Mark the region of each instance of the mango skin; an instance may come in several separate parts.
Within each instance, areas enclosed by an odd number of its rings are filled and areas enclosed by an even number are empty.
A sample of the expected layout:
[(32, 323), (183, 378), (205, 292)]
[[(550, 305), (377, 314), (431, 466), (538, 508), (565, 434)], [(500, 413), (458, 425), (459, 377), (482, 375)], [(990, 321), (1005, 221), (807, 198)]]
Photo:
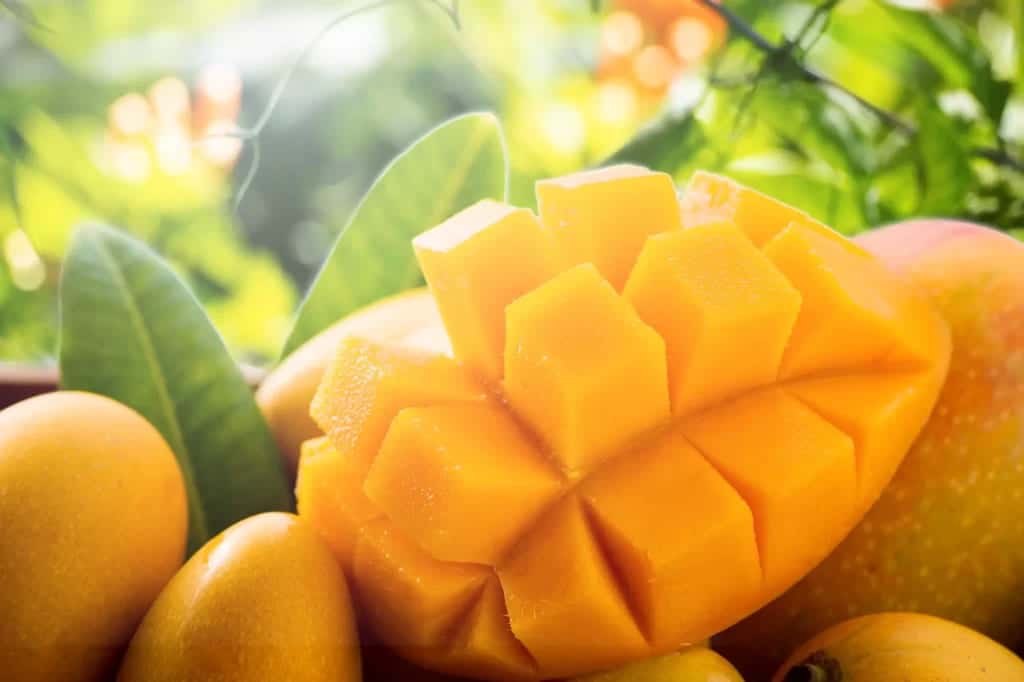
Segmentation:
[(1024, 527), (1020, 514), (1024, 488), (1024, 244), (983, 226), (951, 221), (914, 221), (884, 228), (859, 237), (857, 241), (926, 292), (952, 328), (954, 350), (948, 377), (930, 420), (880, 499), (846, 540), (814, 571), (778, 600), (714, 640), (716, 644), (744, 674), (755, 679), (767, 677), (800, 641), (845, 618), (881, 611), (921, 611), (967, 625), (1017, 650), (1024, 644)]
[(328, 364), (334, 356), (339, 343), (348, 337), (359, 336), (383, 342), (402, 343), (434, 347), (450, 352), (447, 339), (433, 298), (425, 288), (408, 291), (376, 302), (351, 314), (307, 342), (287, 358), (263, 380), (256, 394), (256, 400), (270, 428), (290, 474), (294, 478), (303, 442), (323, 434), (309, 415), (309, 406)]
[(610, 671), (574, 678), (569, 682), (743, 682), (743, 678), (727, 660), (710, 649), (698, 646), (665, 656), (640, 661)]
[(0, 677), (19, 682), (90, 682), (108, 679), (140, 619), (183, 560), (186, 538), (186, 492), (174, 454), (157, 431), (136, 412), (108, 398), (81, 392), (55, 392), (31, 398), (0, 411), (0, 627)]
[(996, 642), (972, 630), (947, 620), (916, 613), (880, 613), (853, 619), (832, 627), (799, 648), (775, 675), (772, 682), (793, 682), (806, 680), (816, 682), (1020, 682), (1024, 679), (1024, 661)]
[(293, 515), (283, 513), (265, 513), (243, 520), (211, 540), (189, 560), (158, 597), (133, 638), (117, 679), (122, 682), (357, 682), (361, 679), (358, 643), (351, 603), (341, 570), (317, 534)]

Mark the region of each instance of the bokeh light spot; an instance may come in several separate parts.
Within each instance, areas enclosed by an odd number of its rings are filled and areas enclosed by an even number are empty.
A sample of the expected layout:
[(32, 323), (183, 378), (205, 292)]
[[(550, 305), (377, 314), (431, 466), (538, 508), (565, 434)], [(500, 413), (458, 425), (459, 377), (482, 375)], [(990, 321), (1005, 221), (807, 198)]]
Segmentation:
[(699, 19), (694, 17), (682, 17), (671, 26), (669, 34), (671, 46), (676, 55), (685, 63), (690, 63), (698, 61), (708, 53), (713, 45), (714, 37), (711, 28)]
[(218, 64), (207, 65), (200, 74), (197, 85), (201, 93), (212, 100), (222, 103), (231, 103), (239, 97), (242, 87), (242, 81), (241, 76), (237, 68), (229, 64)]
[(46, 276), (45, 266), (23, 230), (17, 229), (8, 234), (4, 242), (4, 254), (11, 273), (11, 279), (15, 286), (22, 290), (31, 291), (38, 289), (44, 283)]
[(187, 121), (190, 111), (190, 94), (187, 86), (181, 79), (174, 77), (165, 77), (153, 84), (149, 91), (149, 99), (158, 120), (163, 121)]
[(133, 136), (145, 133), (150, 127), (152, 118), (149, 103), (140, 93), (129, 93), (118, 98), (110, 105), (109, 116), (111, 128), (116, 132), (126, 136)]
[(633, 87), (627, 82), (615, 80), (606, 82), (599, 85), (596, 93), (598, 116), (603, 122), (611, 124), (621, 124), (628, 123), (634, 117), (637, 107), (637, 96)]
[(575, 108), (565, 105), (557, 105), (546, 109), (543, 113), (541, 123), (542, 130), (547, 140), (555, 150), (564, 154), (572, 154), (577, 152), (584, 146), (586, 134), (586, 126), (582, 113)]
[(677, 67), (675, 60), (667, 48), (659, 45), (649, 45), (636, 55), (634, 62), (634, 71), (637, 81), (644, 86), (651, 89), (659, 89), (668, 85), (675, 75)]
[(604, 21), (601, 28), (601, 44), (604, 50), (610, 55), (619, 57), (630, 55), (640, 47), (644, 36), (644, 29), (640, 20), (635, 14), (625, 11), (618, 11), (610, 14)]

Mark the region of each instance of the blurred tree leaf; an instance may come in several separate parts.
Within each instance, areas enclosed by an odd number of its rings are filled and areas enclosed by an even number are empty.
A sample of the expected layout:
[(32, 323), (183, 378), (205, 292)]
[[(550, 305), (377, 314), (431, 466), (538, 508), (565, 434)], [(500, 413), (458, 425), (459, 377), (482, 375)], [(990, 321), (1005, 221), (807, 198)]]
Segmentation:
[(992, 122), (1000, 120), (1012, 89), (1012, 84), (997, 80), (990, 63), (975, 33), (965, 23), (943, 13), (914, 11), (897, 7), (876, 1), (876, 5), (885, 12), (877, 26), (895, 41), (912, 49), (941, 75), (949, 87), (966, 89), (976, 97)]
[(201, 307), (182, 282), (159, 257), (146, 246), (108, 227), (89, 226), (77, 230), (65, 262), (60, 289), (60, 363), (62, 387), (104, 394), (137, 410), (162, 433), (178, 458), (188, 491), (189, 520), (188, 543), (191, 553), (216, 534), (240, 519), (264, 511), (290, 509), (291, 498), (276, 448), (248, 385)]
[(973, 172), (971, 168), (970, 153), (966, 146), (963, 133), (930, 100), (922, 99), (917, 108), (919, 131), (915, 138), (915, 145), (920, 197), (917, 214), (923, 216), (957, 216), (963, 209), (966, 196), (973, 183)]
[(489, 112), (460, 116), (439, 126), (414, 143), (385, 169), (369, 190), (335, 243), (300, 306), (294, 326), (284, 346), (282, 358), (348, 313), (380, 298), (415, 286), (422, 281), (411, 245), (412, 238), (466, 207), (484, 198), (502, 199), (506, 195), (508, 183), (508, 165), (500, 122)]

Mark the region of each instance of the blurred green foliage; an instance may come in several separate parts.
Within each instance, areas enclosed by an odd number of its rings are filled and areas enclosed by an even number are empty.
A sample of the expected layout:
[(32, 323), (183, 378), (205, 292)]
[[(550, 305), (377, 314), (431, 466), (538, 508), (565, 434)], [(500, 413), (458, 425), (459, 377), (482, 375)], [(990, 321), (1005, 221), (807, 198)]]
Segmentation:
[[(337, 27), (309, 53), (259, 137), (260, 165), (236, 214), (232, 201), (254, 158), (250, 142), (227, 172), (215, 164), (192, 163), (185, 172), (148, 162), (144, 172), (113, 173), (110, 160), (112, 104), (171, 75), (188, 85), (199, 117), (197, 86), (210, 64), (231, 63), (243, 82), (238, 126), (257, 121), (275, 86), (321, 27), (360, 2), (227, 0), (145, 3), (138, 0), (3, 0), (0, 10), (0, 360), (47, 362), (55, 355), (56, 289), (63, 252), (76, 225), (99, 221), (120, 226), (155, 246), (188, 282), (238, 357), (261, 362), (277, 356), (300, 298), (364, 191), (392, 157), (429, 128), (457, 113), (488, 108), (499, 113), (509, 141), (512, 201), (531, 206), (533, 180), (614, 159), (628, 159), (669, 171), (682, 183), (696, 167), (718, 170), (783, 198), (848, 233), (911, 216), (932, 215), (977, 219), (1020, 235), (1024, 225), (1024, 91), (1024, 0), (960, 0), (941, 12), (906, 9), (881, 0), (724, 0), (737, 21), (723, 47), (679, 75), (669, 90), (619, 116), (607, 116), (601, 45), (611, 15), (702, 0), (463, 0), (460, 30), (430, 2), (409, 0), (366, 13)], [(204, 137), (201, 130), (189, 149), (196, 158)], [(664, 30), (644, 19), (648, 35)]]

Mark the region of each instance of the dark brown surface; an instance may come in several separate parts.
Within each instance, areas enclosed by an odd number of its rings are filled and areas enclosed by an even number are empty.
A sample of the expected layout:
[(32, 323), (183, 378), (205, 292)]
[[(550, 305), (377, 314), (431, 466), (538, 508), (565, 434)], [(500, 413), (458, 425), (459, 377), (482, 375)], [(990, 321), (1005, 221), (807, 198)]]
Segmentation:
[(57, 373), (55, 368), (35, 367), (25, 367), (0, 364), (0, 409), (38, 394), (55, 390), (57, 381)]

